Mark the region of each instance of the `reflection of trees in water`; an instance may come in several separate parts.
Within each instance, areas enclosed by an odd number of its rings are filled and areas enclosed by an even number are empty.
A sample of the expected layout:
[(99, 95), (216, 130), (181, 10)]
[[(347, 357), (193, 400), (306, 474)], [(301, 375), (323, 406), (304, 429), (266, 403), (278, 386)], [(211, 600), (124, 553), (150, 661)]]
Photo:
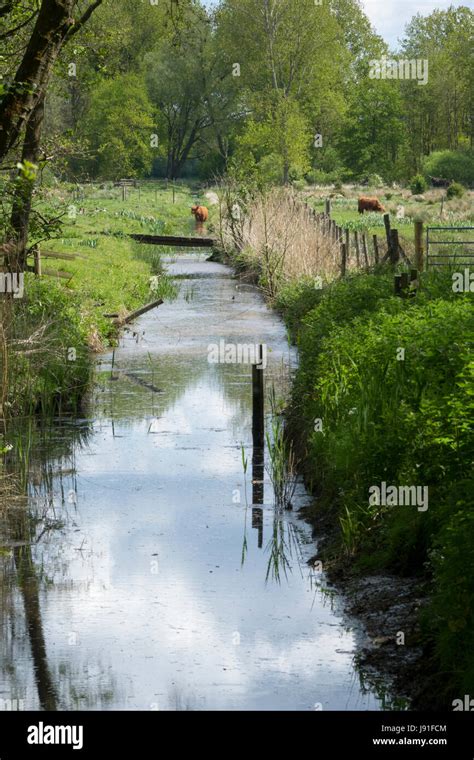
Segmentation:
[[(85, 667), (74, 665), (71, 658), (64, 662), (49, 663), (41, 609), (41, 595), (44, 588), (52, 585), (51, 556), (38, 548), (61, 547), (56, 535), (70, 519), (70, 511), (76, 508), (77, 490), (74, 461), (77, 446), (85, 445), (90, 433), (90, 427), (75, 425), (71, 420), (31, 426), (31, 419), (25, 432), (18, 424), (12, 433), (22, 453), (20, 464), (10, 455), (5, 464), (7, 470), (12, 470), (17, 466), (28, 467), (29, 482), (22, 478), (25, 483), (24, 490), (29, 497), (5, 510), (0, 541), (3, 548), (0, 554), (0, 579), (1, 583), (0, 612), (2, 630), (10, 632), (8, 638), (2, 636), (3, 652), (2, 670), (12, 698), (25, 699), (28, 707), (33, 702), (26, 693), (31, 678), (23, 670), (29, 661), (28, 653), (22, 650), (26, 636), (28, 641), (39, 705), (43, 710), (56, 710), (62, 705), (88, 708), (100, 704), (107, 705), (113, 698), (116, 684), (105, 668), (97, 667), (99, 686), (92, 690), (89, 682), (82, 688), (90, 663)], [(18, 593), (22, 601), (23, 621), (18, 620), (21, 611), (14, 600)], [(25, 444), (30, 448), (25, 454)]]

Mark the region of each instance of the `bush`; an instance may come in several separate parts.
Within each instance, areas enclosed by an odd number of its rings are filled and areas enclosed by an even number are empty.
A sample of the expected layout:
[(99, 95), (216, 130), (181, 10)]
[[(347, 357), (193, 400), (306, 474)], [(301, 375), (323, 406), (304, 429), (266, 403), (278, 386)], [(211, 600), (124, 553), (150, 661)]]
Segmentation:
[(371, 173), (368, 178), (368, 182), (369, 186), (376, 187), (381, 187), (385, 185), (384, 179), (379, 175), (375, 173)]
[[(474, 411), (474, 363), (470, 354), (474, 327), (474, 313), (469, 294), (453, 294), (451, 272), (424, 273), (416, 299), (403, 300), (393, 296), (393, 274), (358, 274), (333, 283), (315, 295), (307, 284), (288, 286), (281, 294), (280, 304), (297, 334), (300, 360), (293, 390), (292, 418), (305, 458), (305, 477), (319, 495), (315, 509), (329, 515), (332, 524), (341, 526), (331, 551), (351, 554), (355, 571), (386, 571), (432, 578), (433, 592), (423, 624), (424, 644), (430, 644), (441, 676), (444, 705), (450, 694), (464, 695), (474, 688), (474, 527), (472, 456), (474, 441), (472, 422)], [(422, 513), (414, 506), (389, 507), (369, 504), (369, 488), (384, 481), (388, 484), (408, 484), (428, 486), (429, 508)], [(405, 347), (404, 361), (397, 361), (398, 347)], [(322, 419), (323, 431), (315, 430), (314, 420)]]
[(419, 174), (413, 176), (410, 182), (410, 188), (413, 195), (421, 194), (426, 191), (428, 186), (426, 181), (423, 175)]
[(431, 153), (425, 160), (423, 164), (423, 173), (427, 176), (441, 177), (461, 183), (466, 186), (471, 187), (474, 185), (474, 150), (461, 150), (455, 151), (445, 150)]
[(342, 180), (341, 172), (337, 170), (326, 172), (318, 169), (314, 169), (306, 174), (306, 179), (309, 184), (320, 185), (332, 185)]
[(465, 188), (461, 184), (457, 182), (453, 182), (448, 186), (446, 194), (448, 199), (459, 198), (463, 196), (465, 192)]

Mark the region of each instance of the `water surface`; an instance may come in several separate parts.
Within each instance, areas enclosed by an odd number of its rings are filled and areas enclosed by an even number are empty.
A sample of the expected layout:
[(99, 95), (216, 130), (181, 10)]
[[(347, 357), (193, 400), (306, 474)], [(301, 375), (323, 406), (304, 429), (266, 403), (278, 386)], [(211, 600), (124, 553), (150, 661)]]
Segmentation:
[[(309, 498), (299, 485), (292, 512), (276, 515), (268, 473), (252, 472), (251, 397), (250, 366), (208, 363), (208, 345), (215, 342), (265, 343), (269, 348), (266, 387), (283, 396), (296, 360), (279, 317), (268, 310), (255, 287), (239, 284), (227, 267), (187, 254), (168, 263), (180, 283), (179, 299), (144, 315), (124, 335), (112, 361), (111, 352), (98, 359), (96, 385), (87, 419), (56, 425), (37, 446), (30, 474), (29, 516), (20, 510), (9, 522), (8, 536), (0, 553), (2, 592), (0, 604), (1, 640), (0, 698), (21, 700), (24, 709), (110, 709), (351, 710), (380, 709), (375, 695), (362, 689), (354, 665), (356, 634), (341, 617), (339, 601), (320, 590), (323, 579), (306, 564), (317, 551), (308, 526), (296, 514)], [(288, 564), (270, 565), (273, 536)], [(243, 454), (249, 465), (244, 474)]]

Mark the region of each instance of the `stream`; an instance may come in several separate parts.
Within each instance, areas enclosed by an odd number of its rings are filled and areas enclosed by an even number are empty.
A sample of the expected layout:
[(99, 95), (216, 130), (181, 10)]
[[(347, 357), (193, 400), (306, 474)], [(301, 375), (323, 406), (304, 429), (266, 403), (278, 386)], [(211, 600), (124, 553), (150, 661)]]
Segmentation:
[(179, 298), (141, 316), (123, 335), (118, 348), (97, 358), (95, 382), (86, 419), (62, 420), (37, 437), (29, 470), (28, 503), (9, 520), (7, 535), (0, 548), (0, 704), (4, 709), (97, 710), (379, 710), (382, 701), (362, 682), (353, 659), (364, 634), (342, 614), (342, 602), (327, 585), (324, 576), (307, 563), (318, 551), (310, 528), (297, 514), (310, 500), (299, 482), (291, 511), (276, 511), (269, 473), (253, 471), (251, 366), (243, 363), (209, 363), (208, 348), (212, 343), (263, 344), (268, 347), (265, 386), (284, 398), (297, 360), (280, 317), (267, 308), (258, 290), (237, 280), (229, 267), (205, 261), (204, 255), (190, 253), (168, 258), (167, 267), (180, 283)]

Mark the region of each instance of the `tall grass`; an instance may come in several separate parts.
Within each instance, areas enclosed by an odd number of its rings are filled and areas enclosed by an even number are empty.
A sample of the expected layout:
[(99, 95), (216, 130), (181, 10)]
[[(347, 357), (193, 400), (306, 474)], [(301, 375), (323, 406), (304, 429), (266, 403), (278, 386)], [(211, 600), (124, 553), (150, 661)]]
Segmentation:
[(226, 249), (235, 256), (236, 240), (238, 244), (237, 263), (253, 271), (262, 287), (270, 298), (274, 298), (282, 285), (302, 276), (330, 280), (338, 274), (340, 265), (340, 247), (325, 234), (315, 222), (295, 191), (285, 188), (273, 188), (272, 190), (259, 193), (245, 204), (245, 214), (237, 225), (232, 215), (232, 209), (221, 217), (221, 238)]

